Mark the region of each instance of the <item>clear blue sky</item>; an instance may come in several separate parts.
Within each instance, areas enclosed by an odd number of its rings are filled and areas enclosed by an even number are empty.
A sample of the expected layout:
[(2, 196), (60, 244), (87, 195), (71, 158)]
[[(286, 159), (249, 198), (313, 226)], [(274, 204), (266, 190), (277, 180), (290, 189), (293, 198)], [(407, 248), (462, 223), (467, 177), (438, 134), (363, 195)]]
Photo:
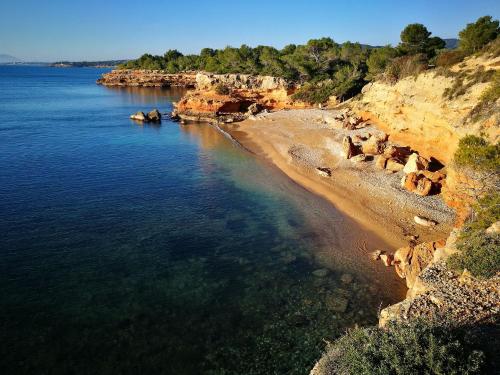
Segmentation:
[(134, 58), (145, 52), (161, 54), (168, 49), (177, 49), (184, 53), (198, 52), (202, 47), (220, 48), (228, 45), (237, 46), (244, 44), (255, 46), (260, 44), (271, 45), (279, 48), (290, 43), (302, 43), (312, 38), (329, 36), (338, 42), (350, 40), (374, 45), (397, 44), (400, 32), (405, 25), (417, 22), (425, 24), (433, 34), (445, 38), (455, 37), (465, 24), (476, 20), (479, 16), (490, 15), (498, 19), (500, 15), (500, 0), (323, 0), (197, 0), (154, 1), (120, 0), (0, 0), (0, 53), (8, 53), (24, 60), (51, 61), (62, 59), (77, 60), (88, 60)]

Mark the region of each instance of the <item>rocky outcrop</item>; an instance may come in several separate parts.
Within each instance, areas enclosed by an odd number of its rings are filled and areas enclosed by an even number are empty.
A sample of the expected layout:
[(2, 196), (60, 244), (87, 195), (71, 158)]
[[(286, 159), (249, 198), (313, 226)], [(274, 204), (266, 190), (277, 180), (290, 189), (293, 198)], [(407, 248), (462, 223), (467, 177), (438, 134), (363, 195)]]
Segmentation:
[(153, 122), (157, 123), (161, 122), (162, 115), (161, 114), (158, 110), (159, 109), (153, 109), (153, 110), (148, 113), (149, 114), (144, 114), (144, 112), (140, 111), (133, 114), (129, 117), (133, 120), (141, 122)]
[[(350, 105), (363, 119), (371, 121), (388, 134), (392, 141), (408, 145), (427, 158), (434, 157), (446, 165), (451, 160), (460, 138), (466, 135), (484, 133), (491, 141), (496, 142), (500, 137), (499, 125), (500, 111), (492, 111), (490, 115), (475, 119), (472, 112), (481, 100), (481, 95), (491, 84), (478, 78), (487, 71), (500, 69), (500, 58), (473, 57), (464, 64), (458, 64), (446, 73), (435, 69), (421, 74), (403, 79), (394, 84), (377, 81), (369, 84), (363, 88), (361, 98)], [(451, 97), (447, 95), (461, 80), (466, 88), (465, 92)], [(500, 99), (495, 105), (500, 106)]]
[(257, 76), (242, 74), (218, 74), (199, 72), (195, 77), (196, 89), (187, 93), (177, 104), (173, 116), (186, 120), (217, 122), (218, 121), (231, 122), (240, 120), (256, 114), (262, 110), (273, 110), (299, 108), (307, 108), (311, 106), (306, 103), (293, 100), (291, 96), (295, 91), (296, 87), (292, 84), (281, 78), (266, 76)]
[(118, 86), (161, 87), (177, 87), (194, 88), (196, 83), (196, 72), (188, 72), (173, 74), (164, 73), (163, 71), (155, 70), (146, 70), (118, 69), (107, 73), (103, 74), (101, 78), (97, 80), (97, 83), (106, 86)]

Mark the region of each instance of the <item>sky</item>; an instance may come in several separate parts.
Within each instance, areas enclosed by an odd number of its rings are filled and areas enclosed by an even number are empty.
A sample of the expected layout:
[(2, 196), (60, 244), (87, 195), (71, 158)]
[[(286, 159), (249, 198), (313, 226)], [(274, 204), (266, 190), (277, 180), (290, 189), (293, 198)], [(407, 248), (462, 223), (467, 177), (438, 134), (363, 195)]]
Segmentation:
[(496, 19), (500, 19), (500, 0), (310, 0), (155, 0), (138, 1), (134, 0), (0, 0), (0, 54), (9, 54), (26, 61), (88, 60), (125, 59), (140, 57), (143, 53), (162, 54), (169, 49), (177, 49), (183, 53), (197, 53), (203, 47), (220, 48), (245, 44), (252, 46), (271, 45), (280, 48), (289, 43), (300, 44), (312, 38), (331, 37), (337, 42), (352, 41), (373, 45), (398, 44), (401, 30), (409, 23), (422, 23), (435, 35), (444, 38), (454, 38), (465, 25), (484, 15), (491, 15)]

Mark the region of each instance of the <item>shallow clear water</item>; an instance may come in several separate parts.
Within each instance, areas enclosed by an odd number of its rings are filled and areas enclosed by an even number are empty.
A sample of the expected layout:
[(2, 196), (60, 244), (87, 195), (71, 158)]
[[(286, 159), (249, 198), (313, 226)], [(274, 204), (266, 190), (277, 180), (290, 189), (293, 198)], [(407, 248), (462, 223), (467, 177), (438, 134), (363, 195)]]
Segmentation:
[[(308, 193), (207, 125), (181, 126), (166, 120), (160, 125), (138, 125), (127, 118), (132, 112), (157, 108), (167, 113), (183, 91), (152, 89), (111, 89), (95, 85), (95, 80), (104, 70), (31, 67), (0, 67), (0, 351), (0, 374), (24, 374), (307, 374), (326, 344), (354, 324), (375, 324), (377, 308), (399, 298), (394, 291), (401, 286), (392, 276), (377, 280), (379, 269), (351, 256), (341, 243), (353, 243), (363, 232), (321, 199)], [(332, 271), (321, 278), (312, 273), (327, 263)]]

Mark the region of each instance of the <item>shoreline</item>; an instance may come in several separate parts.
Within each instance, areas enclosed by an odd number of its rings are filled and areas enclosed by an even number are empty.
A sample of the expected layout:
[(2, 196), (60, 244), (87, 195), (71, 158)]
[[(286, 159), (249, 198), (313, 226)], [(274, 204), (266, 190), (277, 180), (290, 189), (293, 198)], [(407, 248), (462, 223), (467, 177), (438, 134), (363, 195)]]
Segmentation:
[[(318, 136), (324, 136), (323, 125), (317, 123), (316, 118), (334, 113), (333, 111), (316, 110), (298, 110), (280, 111), (258, 116), (253, 120), (247, 120), (240, 123), (217, 125), (223, 132), (228, 134), (242, 147), (258, 157), (275, 166), (292, 180), (310, 192), (323, 198), (329, 202), (342, 213), (356, 222), (364, 229), (380, 237), (392, 248), (382, 249), (391, 252), (408, 243), (408, 235), (419, 235), (419, 241), (427, 241), (447, 237), (451, 229), (454, 212), (436, 197), (418, 197), (394, 186), (394, 181), (398, 186), (400, 178), (395, 175), (388, 175), (380, 171), (367, 170), (370, 166), (357, 170), (345, 165), (351, 161), (340, 160), (339, 156), (318, 158), (313, 155), (308, 158), (317, 160), (317, 165), (309, 165), (310, 159), (303, 162), (290, 157), (290, 149), (296, 144), (294, 139), (302, 123), (309, 122), (313, 129), (304, 129), (311, 134), (301, 137), (296, 141), (306, 149), (305, 153), (312, 153), (319, 148), (314, 146)], [(413, 221), (413, 213), (429, 217), (440, 216), (439, 225), (433, 228), (417, 227)], [(317, 174), (314, 169), (325, 164), (335, 166), (330, 179)], [(375, 190), (368, 182), (366, 177), (372, 178), (374, 173), (382, 180), (382, 187), (376, 186)], [(288, 134), (279, 130), (282, 126), (288, 129), (294, 129)], [(390, 191), (380, 191), (390, 186)], [(426, 205), (426, 200), (433, 202)], [(319, 134), (314, 134), (315, 129)]]

